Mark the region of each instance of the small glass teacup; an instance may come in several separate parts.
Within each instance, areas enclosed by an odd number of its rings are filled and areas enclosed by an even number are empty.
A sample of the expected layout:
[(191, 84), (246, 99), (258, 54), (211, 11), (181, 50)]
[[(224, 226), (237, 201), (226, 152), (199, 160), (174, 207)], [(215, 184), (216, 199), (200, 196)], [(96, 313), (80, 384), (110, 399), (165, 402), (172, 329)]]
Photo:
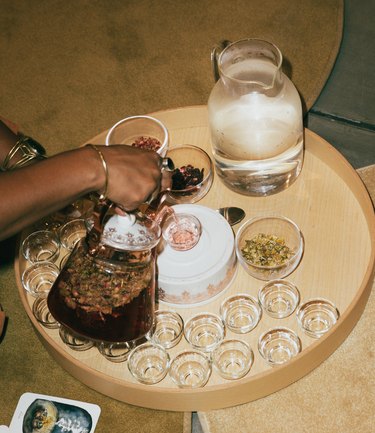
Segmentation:
[(215, 368), (222, 377), (231, 380), (243, 378), (248, 373), (254, 362), (254, 356), (253, 352), (247, 343), (241, 340), (234, 339), (230, 340), (225, 340), (216, 348), (212, 354), (213, 364)]
[(260, 306), (257, 300), (248, 294), (238, 294), (227, 298), (223, 302), (220, 308), (220, 314), (227, 328), (236, 333), (243, 334), (252, 331), (259, 323), (262, 313)]
[(36, 263), (44, 261), (54, 262), (58, 259), (60, 250), (60, 245), (59, 240), (55, 232), (47, 230), (40, 230), (32, 233), (26, 237), (22, 243), (21, 248), (22, 254), (27, 261), (31, 263)]
[(189, 351), (185, 351), (178, 354), (171, 362), (169, 374), (175, 384), (181, 388), (199, 388), (204, 386), (207, 382), (211, 374), (211, 361), (204, 353), (194, 350)]
[(183, 318), (176, 312), (172, 311), (160, 310), (156, 310), (154, 318), (154, 323), (153, 327), (147, 336), (153, 342), (162, 346), (167, 349), (169, 349), (177, 345), (181, 339), (183, 332), (184, 327), (184, 323)]
[(37, 297), (41, 295), (46, 295), (50, 290), (56, 279), (59, 274), (59, 268), (53, 263), (46, 261), (42, 262), (38, 262), (33, 264), (24, 271), (21, 278), (24, 289), (33, 296)]
[(194, 349), (201, 350), (204, 352), (211, 352), (219, 345), (224, 338), (225, 334), (225, 329), (224, 324), (221, 318), (215, 314), (206, 312), (195, 315), (188, 320), (185, 325), (184, 334), (186, 339)]
[(301, 341), (295, 332), (287, 328), (273, 328), (261, 335), (258, 342), (258, 348), (261, 355), (270, 366), (275, 366), (283, 364), (289, 361), (301, 351)]
[(135, 379), (141, 383), (150, 385), (160, 382), (166, 375), (169, 369), (170, 360), (167, 351), (162, 346), (151, 343), (144, 343), (134, 348), (130, 353), (128, 357), (128, 367), (130, 372)]

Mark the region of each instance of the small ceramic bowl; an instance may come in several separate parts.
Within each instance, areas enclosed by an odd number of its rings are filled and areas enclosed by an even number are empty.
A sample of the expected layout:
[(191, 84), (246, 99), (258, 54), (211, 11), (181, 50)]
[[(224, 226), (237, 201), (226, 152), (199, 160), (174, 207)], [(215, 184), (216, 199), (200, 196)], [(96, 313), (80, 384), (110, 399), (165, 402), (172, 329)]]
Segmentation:
[(172, 177), (172, 186), (168, 193), (167, 201), (172, 204), (187, 203), (194, 203), (202, 199), (208, 193), (213, 181), (213, 165), (210, 157), (204, 150), (196, 146), (187, 144), (185, 145), (179, 145), (169, 149), (167, 156), (173, 161), (175, 168)]
[(296, 224), (288, 218), (281, 216), (267, 216), (254, 218), (247, 221), (241, 226), (236, 235), (235, 243), (236, 253), (239, 261), (247, 273), (256, 278), (262, 280), (280, 279), (285, 277), (294, 271), (298, 265), (302, 257), (304, 246), (303, 236), (300, 230)]

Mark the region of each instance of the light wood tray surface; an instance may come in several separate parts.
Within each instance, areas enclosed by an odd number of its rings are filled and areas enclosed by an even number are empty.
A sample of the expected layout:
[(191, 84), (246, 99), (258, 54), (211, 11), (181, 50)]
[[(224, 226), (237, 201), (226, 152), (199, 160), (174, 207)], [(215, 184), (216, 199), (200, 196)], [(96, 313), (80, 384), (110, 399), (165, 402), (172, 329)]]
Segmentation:
[[(295, 314), (286, 319), (273, 319), (264, 314), (258, 326), (251, 332), (240, 337), (249, 343), (254, 352), (255, 360), (253, 367), (245, 378), (235, 381), (225, 381), (214, 370), (207, 385), (203, 388), (195, 390), (182, 390), (177, 388), (168, 377), (158, 384), (151, 386), (139, 384), (131, 376), (125, 363), (115, 364), (103, 358), (95, 347), (83, 352), (73, 351), (62, 343), (57, 330), (49, 330), (41, 326), (32, 315), (31, 308), (34, 299), (25, 293), (21, 285), (20, 276), (26, 265), (21, 256), (15, 260), (15, 267), (19, 292), (26, 311), (48, 351), (69, 373), (90, 387), (109, 396), (131, 404), (157, 409), (181, 411), (209, 410), (237, 405), (263, 397), (287, 386), (315, 368), (332, 353), (342, 343), (361, 316), (369, 295), (375, 267), (375, 221), (373, 207), (365, 187), (354, 169), (331, 145), (309, 130), (305, 130), (306, 153), (302, 173), (294, 184), (286, 190), (273, 196), (261, 198), (246, 197), (229, 191), (216, 176), (209, 194), (198, 203), (214, 209), (229, 205), (243, 207), (247, 218), (271, 213), (287, 216), (298, 224), (305, 238), (305, 252), (299, 267), (287, 279), (298, 286), (302, 302), (313, 297), (324, 297), (335, 303), (341, 314), (339, 321), (323, 338), (315, 340), (305, 335), (298, 327)], [(165, 123), (171, 134), (171, 145), (193, 143), (211, 153), (206, 107), (198, 106), (154, 113), (152, 114)], [(302, 352), (287, 364), (274, 368), (269, 367), (258, 353), (257, 345), (259, 336), (268, 329), (277, 326), (285, 326), (297, 332), (302, 342)], [(206, 305), (175, 309), (186, 319), (201, 311), (219, 312), (219, 306), (224, 298), (237, 292), (246, 292), (256, 297), (263, 282), (250, 277), (239, 265), (237, 275), (230, 287)], [(176, 347), (170, 350), (171, 357), (189, 346), (183, 339)], [(89, 141), (98, 144), (104, 144), (105, 132)], [(227, 331), (227, 338), (239, 338), (236, 334)], [(159, 307), (174, 309), (164, 304)]]

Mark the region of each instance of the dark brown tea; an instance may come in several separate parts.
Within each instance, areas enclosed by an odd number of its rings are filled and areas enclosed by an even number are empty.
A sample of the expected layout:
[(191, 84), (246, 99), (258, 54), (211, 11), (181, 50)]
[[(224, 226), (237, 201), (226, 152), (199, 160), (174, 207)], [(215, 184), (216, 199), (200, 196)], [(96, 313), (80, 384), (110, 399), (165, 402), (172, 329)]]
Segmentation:
[(68, 328), (72, 332), (93, 340), (109, 342), (125, 342), (135, 340), (144, 336), (151, 328), (153, 321), (155, 297), (155, 256), (154, 248), (140, 251), (121, 251), (105, 246), (95, 252), (95, 255), (90, 254), (86, 240), (82, 239), (76, 246), (53, 286), (48, 296), (48, 306), (51, 313), (57, 321)]

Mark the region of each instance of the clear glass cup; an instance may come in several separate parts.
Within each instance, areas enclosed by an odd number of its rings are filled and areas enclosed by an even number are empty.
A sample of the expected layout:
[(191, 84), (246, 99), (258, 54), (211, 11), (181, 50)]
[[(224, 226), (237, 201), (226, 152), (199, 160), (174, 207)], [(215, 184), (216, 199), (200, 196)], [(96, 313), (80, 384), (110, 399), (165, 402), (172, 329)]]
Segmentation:
[(57, 236), (54, 232), (47, 230), (41, 230), (34, 232), (27, 236), (22, 243), (21, 247), (21, 251), (24, 258), (31, 263), (36, 263), (44, 261), (55, 262), (59, 256), (60, 249), (60, 245), (59, 240)]
[(72, 251), (78, 241), (86, 236), (87, 232), (87, 224), (85, 219), (78, 218), (80, 219), (74, 219), (67, 222), (62, 226), (60, 227), (59, 232), (59, 237), (61, 245), (67, 250)]
[(78, 351), (84, 351), (88, 350), (94, 346), (94, 341), (87, 339), (84, 338), (80, 336), (69, 331), (66, 327), (62, 326), (60, 326), (59, 333), (60, 337), (64, 344), (65, 344), (70, 348), (73, 350)]
[(204, 352), (211, 352), (219, 345), (224, 338), (225, 332), (224, 324), (221, 318), (215, 314), (209, 313), (201, 313), (192, 317), (185, 323), (184, 334), (187, 341), (194, 349), (201, 350)]
[(289, 316), (294, 312), (298, 305), (300, 300), (300, 296), (299, 291), (295, 285), (285, 280), (278, 279), (270, 281), (260, 288), (258, 295), (258, 298), (263, 310), (270, 316), (274, 318), (285, 318)]
[(175, 169), (172, 175), (172, 187), (168, 190), (167, 201), (172, 204), (194, 203), (202, 199), (209, 191), (213, 181), (213, 164), (208, 154), (202, 149), (197, 146), (187, 144), (175, 146), (168, 151), (167, 155), (174, 163)]
[(98, 349), (101, 355), (102, 355), (108, 360), (115, 363), (118, 363), (126, 361), (131, 351), (135, 345), (133, 342), (124, 342), (112, 343), (102, 342), (98, 345)]
[(170, 360), (169, 355), (166, 350), (162, 346), (151, 343), (145, 343), (134, 348), (130, 353), (128, 357), (128, 367), (130, 372), (135, 379), (141, 383), (151, 385), (160, 382), (166, 375), (169, 369)]
[(193, 351), (185, 351), (178, 354), (172, 361), (170, 367), (169, 374), (174, 383), (180, 388), (199, 388), (204, 386), (208, 381), (211, 374), (211, 361), (205, 354), (199, 351), (191, 350)]
[(221, 305), (220, 310), (220, 314), (227, 328), (236, 333), (241, 334), (247, 333), (253, 330), (258, 324), (262, 315), (262, 310), (257, 300), (253, 297), (247, 294), (239, 294), (226, 298)]
[(144, 115), (140, 115), (138, 116), (132, 116), (121, 120), (111, 127), (107, 134), (105, 144), (107, 145), (122, 144), (154, 150), (163, 157), (165, 156), (169, 145), (169, 134), (165, 125), (159, 120), (153, 117)]
[(337, 308), (331, 301), (321, 298), (315, 298), (317, 299), (312, 299), (304, 303), (298, 308), (296, 313), (298, 324), (306, 334), (313, 338), (319, 338), (331, 329), (334, 324), (336, 323), (340, 316), (339, 310)]
[(162, 231), (163, 237), (170, 247), (178, 251), (186, 251), (192, 249), (199, 241), (202, 231), (202, 227), (198, 218), (191, 214), (179, 213), (175, 213), (169, 216), (164, 222)]
[(34, 316), (40, 324), (49, 329), (58, 329), (60, 325), (54, 318), (51, 314), (48, 308), (47, 301), (47, 295), (42, 295), (35, 299), (32, 307), (32, 311)]
[(289, 361), (301, 351), (301, 341), (295, 332), (287, 328), (273, 328), (261, 335), (258, 342), (258, 350), (261, 355), (270, 366), (275, 366), (283, 364)]
[(235, 241), (236, 253), (240, 263), (247, 273), (257, 279), (266, 281), (284, 278), (293, 272), (301, 261), (304, 248), (304, 243), (303, 236), (298, 226), (291, 220), (283, 216), (267, 216), (253, 218), (243, 223), (236, 234)]
[(172, 311), (160, 310), (156, 310), (154, 317), (154, 324), (152, 329), (147, 336), (153, 342), (162, 346), (167, 349), (170, 349), (178, 344), (182, 337), (184, 326), (184, 322), (182, 317), (176, 312)]
[(41, 295), (46, 295), (50, 290), (55, 281), (59, 274), (59, 268), (53, 263), (45, 261), (46, 262), (38, 262), (33, 264), (29, 267), (25, 269), (23, 273), (21, 278), (22, 284), (25, 290), (33, 296), (37, 297)]
[(224, 341), (213, 351), (212, 356), (213, 364), (218, 373), (224, 378), (230, 380), (239, 379), (245, 376), (250, 370), (254, 361), (254, 355), (252, 350), (248, 344), (241, 340), (233, 339)]

